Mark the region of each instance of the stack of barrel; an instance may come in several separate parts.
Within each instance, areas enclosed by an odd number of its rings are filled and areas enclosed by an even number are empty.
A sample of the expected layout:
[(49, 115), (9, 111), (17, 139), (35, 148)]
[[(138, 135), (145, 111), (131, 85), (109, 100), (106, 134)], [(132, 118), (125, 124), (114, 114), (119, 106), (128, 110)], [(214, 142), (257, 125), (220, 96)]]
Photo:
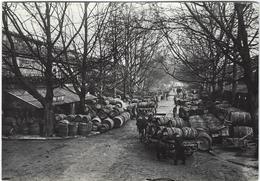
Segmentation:
[(69, 115), (67, 116), (63, 114), (59, 114), (55, 115), (56, 124), (55, 125), (55, 132), (56, 132), (58, 136), (63, 137), (80, 135), (82, 136), (86, 136), (91, 132), (92, 128), (91, 116), (89, 115)]

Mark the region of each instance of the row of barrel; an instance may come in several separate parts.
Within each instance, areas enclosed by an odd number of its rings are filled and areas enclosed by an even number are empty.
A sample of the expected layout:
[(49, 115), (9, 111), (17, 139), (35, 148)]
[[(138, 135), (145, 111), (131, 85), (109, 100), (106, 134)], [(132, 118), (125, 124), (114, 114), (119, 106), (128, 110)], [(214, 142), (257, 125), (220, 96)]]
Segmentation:
[(113, 117), (107, 117), (103, 119), (102, 119), (98, 116), (93, 117), (92, 119), (90, 115), (68, 115), (68, 116), (61, 114), (56, 115), (55, 118), (56, 122), (55, 127), (55, 131), (57, 134), (57, 136), (63, 137), (80, 135), (85, 136), (89, 135), (92, 131), (98, 131), (102, 133), (114, 128), (118, 128), (122, 126), (129, 120), (130, 120), (130, 114), (127, 112), (122, 112), (122, 113)]

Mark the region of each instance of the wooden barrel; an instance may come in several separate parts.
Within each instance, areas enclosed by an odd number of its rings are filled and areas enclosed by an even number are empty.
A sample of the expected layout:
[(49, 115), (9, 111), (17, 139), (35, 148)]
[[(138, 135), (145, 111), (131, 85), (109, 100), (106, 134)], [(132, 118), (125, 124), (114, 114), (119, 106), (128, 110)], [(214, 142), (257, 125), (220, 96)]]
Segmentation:
[(97, 113), (97, 114), (101, 120), (105, 119), (109, 116), (108, 115), (103, 109), (100, 109)]
[(212, 143), (212, 138), (205, 132), (199, 132), (197, 137), (196, 139), (198, 142), (198, 149), (202, 151), (207, 151), (211, 149)]
[(114, 119), (114, 127), (117, 128), (121, 127), (124, 123), (125, 122), (125, 118), (124, 117), (120, 115), (121, 116), (118, 116), (114, 117), (113, 121)]
[(155, 118), (155, 124), (159, 126), (162, 126), (170, 124), (169, 123), (169, 121), (172, 121), (167, 117), (159, 117)]
[(164, 137), (167, 139), (175, 139), (176, 136), (182, 137), (183, 135), (183, 133), (181, 129), (180, 128), (172, 127), (165, 127), (162, 131), (163, 138)]
[(10, 136), (14, 134), (14, 128), (12, 126), (6, 125), (2, 125), (2, 134), (5, 136)]
[(40, 134), (40, 130), (39, 123), (36, 123), (29, 125), (29, 134), (32, 135), (39, 135)]
[(181, 128), (183, 133), (183, 137), (187, 139), (193, 139), (197, 137), (198, 135), (198, 131), (194, 128), (186, 127), (182, 127), (184, 128)]
[(76, 115), (68, 115), (66, 118), (66, 120), (70, 121), (68, 122), (73, 122), (75, 119)]
[(102, 124), (99, 129), (100, 132), (103, 133), (109, 130), (109, 125), (107, 124)]
[(82, 122), (80, 122), (78, 126), (79, 135), (86, 136), (91, 132), (92, 128), (92, 122), (86, 122), (88, 123)]
[(101, 124), (102, 123), (101, 119), (97, 116), (95, 117), (90, 121), (94, 124), (99, 123)]
[(57, 122), (62, 120), (66, 119), (67, 116), (64, 114), (55, 114), (55, 119)]
[(124, 117), (124, 123), (125, 123), (132, 118), (131, 117), (131, 116), (129, 112), (124, 112), (120, 115), (123, 117)]
[(189, 118), (189, 122), (191, 126), (191, 127), (196, 128), (202, 128), (206, 130), (208, 129), (206, 121), (200, 116), (198, 115), (193, 115), (195, 116), (190, 116)]
[(234, 127), (233, 128), (233, 136), (236, 138), (241, 138), (247, 135), (249, 135), (249, 138), (252, 138), (253, 134), (253, 130), (252, 127), (244, 126), (236, 126)]
[(232, 123), (232, 125), (239, 126), (250, 126), (252, 124), (251, 121), (251, 116), (249, 112), (239, 111), (240, 112), (236, 111), (238, 112), (230, 112), (230, 117), (229, 119)]
[(78, 134), (78, 123), (76, 122), (72, 122), (68, 124), (68, 135), (70, 136), (74, 136)]
[(98, 126), (96, 125), (92, 125), (92, 131), (98, 131)]
[(109, 125), (109, 129), (113, 129), (114, 127), (114, 122), (111, 118), (107, 117), (106, 119), (102, 120), (102, 124), (108, 124)]
[(185, 126), (185, 123), (183, 119), (179, 117), (174, 117), (176, 118), (172, 118), (171, 121), (171, 125), (172, 127), (176, 127), (181, 128)]
[(119, 115), (120, 114), (118, 110), (114, 109), (109, 112), (109, 117), (112, 118), (113, 118)]
[(58, 125), (58, 134), (57, 135), (61, 137), (67, 137), (68, 135), (68, 123), (64, 122), (59, 122)]

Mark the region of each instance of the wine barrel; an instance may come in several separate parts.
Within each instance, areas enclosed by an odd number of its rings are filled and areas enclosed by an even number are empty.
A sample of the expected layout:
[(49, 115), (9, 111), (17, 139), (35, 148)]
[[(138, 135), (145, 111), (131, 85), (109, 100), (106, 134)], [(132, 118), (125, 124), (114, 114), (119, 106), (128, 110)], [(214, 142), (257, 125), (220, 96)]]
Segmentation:
[(183, 119), (179, 117), (174, 117), (176, 118), (171, 118), (171, 125), (172, 127), (176, 127), (181, 128), (185, 126), (185, 123)]
[(159, 126), (161, 126), (168, 125), (171, 120), (167, 117), (159, 117), (155, 118), (155, 124)]
[(72, 122), (68, 124), (68, 135), (70, 136), (74, 136), (78, 134), (78, 123), (76, 122)]
[(107, 124), (102, 124), (99, 129), (100, 132), (103, 133), (109, 130), (109, 125)]
[(102, 119), (102, 124), (108, 124), (109, 125), (109, 129), (113, 129), (114, 127), (114, 121), (110, 118), (109, 117), (107, 118), (103, 120)]
[(250, 113), (242, 111), (237, 112), (239, 111), (235, 112), (231, 112), (230, 114), (230, 118), (229, 119), (232, 123), (232, 125), (239, 126), (250, 126), (252, 124), (251, 121), (251, 117)]
[(252, 127), (244, 126), (236, 126), (234, 127), (233, 128), (234, 133), (233, 131), (233, 133), (235, 138), (241, 138), (247, 135), (249, 135), (249, 138), (252, 138), (253, 134), (253, 130)]
[(75, 120), (76, 116), (77, 115), (68, 115), (66, 118), (66, 120), (70, 121), (68, 122), (73, 122)]
[(109, 116), (108, 115), (103, 109), (100, 109), (97, 113), (97, 114), (101, 120), (105, 119)]
[(92, 131), (98, 131), (98, 126), (96, 125), (92, 125)]
[(60, 121), (58, 124), (58, 134), (57, 135), (61, 137), (67, 137), (68, 135), (68, 122), (67, 122), (63, 120), (64, 121)]
[(182, 137), (183, 135), (183, 133), (181, 129), (180, 128), (172, 127), (165, 127), (162, 131), (163, 138), (164, 137), (167, 139), (175, 139), (176, 136)]
[(193, 115), (195, 116), (190, 116), (189, 118), (189, 122), (191, 126), (191, 127), (196, 128), (203, 128), (204, 130), (208, 130), (207, 124), (205, 120), (200, 116), (198, 115)]
[(10, 136), (14, 134), (14, 128), (12, 126), (6, 125), (2, 125), (2, 134), (5, 136)]
[(123, 117), (124, 117), (124, 123), (125, 123), (129, 120), (131, 119), (130, 113), (128, 112), (124, 112), (120, 115)]
[(78, 127), (79, 133), (79, 135), (86, 136), (91, 132), (92, 128), (92, 122), (86, 122), (88, 123), (82, 122), (80, 122)]
[(40, 130), (39, 123), (33, 123), (35, 124), (31, 124), (29, 127), (29, 134), (32, 135), (39, 135), (40, 134)]
[(119, 115), (120, 114), (118, 110), (114, 109), (109, 112), (109, 117), (112, 118), (113, 118)]
[(100, 123), (100, 125), (102, 121), (101, 120), (97, 115), (96, 117), (94, 117), (91, 121), (93, 124)]
[(57, 122), (62, 120), (66, 119), (67, 116), (64, 114), (55, 114), (55, 119)]
[(199, 133), (196, 139), (198, 142), (198, 149), (202, 151), (207, 151), (211, 149), (212, 143), (212, 138), (205, 132), (199, 132)]
[(183, 133), (183, 137), (187, 139), (193, 139), (197, 137), (198, 135), (198, 131), (194, 128), (186, 127), (182, 127), (184, 128), (181, 128)]
[(118, 116), (114, 117), (113, 121), (114, 119), (114, 127), (117, 128), (121, 127), (124, 123), (125, 122), (125, 118), (124, 117), (120, 115), (121, 116)]

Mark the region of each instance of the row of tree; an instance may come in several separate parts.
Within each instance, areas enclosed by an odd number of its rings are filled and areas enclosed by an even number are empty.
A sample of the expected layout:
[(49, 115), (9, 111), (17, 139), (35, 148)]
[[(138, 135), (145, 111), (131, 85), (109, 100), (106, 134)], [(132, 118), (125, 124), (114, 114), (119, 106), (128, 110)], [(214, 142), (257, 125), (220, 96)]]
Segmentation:
[[(65, 86), (78, 95), (80, 99), (80, 112), (84, 113), (85, 107), (85, 96), (87, 92), (103, 94), (107, 90), (114, 90), (119, 87), (124, 93), (124, 95), (133, 93), (137, 88), (141, 88), (142, 83), (149, 72), (149, 67), (153, 65), (154, 55), (158, 50), (161, 35), (155, 31), (140, 28), (145, 21), (140, 20), (150, 15), (145, 13), (144, 9), (139, 9), (135, 10), (137, 4), (125, 3), (54, 3), (50, 2), (42, 3), (28, 3), (4, 3), (2, 11), (3, 13), (3, 26), (2, 31), (6, 36), (7, 41), (3, 41), (3, 45), (6, 55), (3, 55), (3, 62), (19, 81), (23, 88), (41, 103), (44, 108), (44, 122), (43, 135), (48, 136), (52, 134), (53, 130), (53, 104), (54, 90), (57, 86), (54, 82), (57, 77), (53, 70), (54, 67), (58, 67), (58, 71), (61, 71), (63, 79), (58, 86)], [(36, 67), (43, 77), (46, 90), (45, 96), (39, 93), (34, 83), (29, 81), (21, 70), (25, 68), (18, 61), (18, 57), (21, 56), (21, 49), (33, 58), (37, 60), (38, 66), (26, 68), (31, 69)], [(72, 89), (64, 83), (70, 82), (73, 85)], [(22, 48), (18, 48), (17, 43), (19, 43)]]

